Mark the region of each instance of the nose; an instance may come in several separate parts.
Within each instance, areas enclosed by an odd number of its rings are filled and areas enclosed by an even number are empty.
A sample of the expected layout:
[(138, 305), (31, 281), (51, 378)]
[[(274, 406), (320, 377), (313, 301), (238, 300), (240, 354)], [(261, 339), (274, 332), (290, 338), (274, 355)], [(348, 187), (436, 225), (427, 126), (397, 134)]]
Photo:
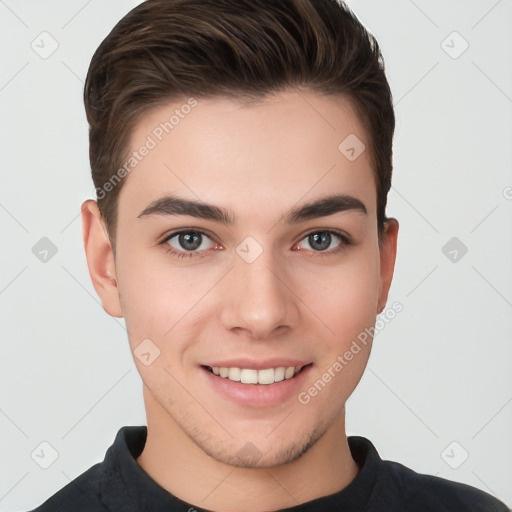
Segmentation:
[(256, 260), (249, 263), (237, 254), (234, 258), (234, 267), (223, 282), (222, 296), (223, 306), (221, 320), (225, 329), (243, 332), (251, 339), (269, 339), (279, 330), (285, 332), (297, 325), (299, 314), (297, 299), (293, 292), (293, 276), (285, 269), (283, 264), (279, 265), (273, 255), (271, 250), (264, 250)]

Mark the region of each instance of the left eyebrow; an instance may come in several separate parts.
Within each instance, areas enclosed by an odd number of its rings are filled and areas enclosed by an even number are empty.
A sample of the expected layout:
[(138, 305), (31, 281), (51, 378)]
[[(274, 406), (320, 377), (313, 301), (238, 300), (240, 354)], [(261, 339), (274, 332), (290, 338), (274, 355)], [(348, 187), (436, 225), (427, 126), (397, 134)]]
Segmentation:
[[(237, 221), (236, 216), (230, 211), (215, 205), (171, 195), (154, 200), (139, 214), (138, 218), (151, 215), (185, 215), (212, 221), (227, 225), (234, 225)], [(353, 211), (367, 215), (367, 208), (361, 200), (353, 196), (341, 194), (324, 197), (294, 208), (285, 214), (284, 221), (288, 224), (296, 224), (313, 219), (327, 216), (346, 211)]]
[(329, 216), (340, 212), (351, 211), (362, 213), (367, 216), (367, 210), (365, 204), (359, 199), (353, 196), (347, 195), (330, 195), (292, 209), (285, 217), (286, 224), (296, 224), (305, 221), (321, 217)]

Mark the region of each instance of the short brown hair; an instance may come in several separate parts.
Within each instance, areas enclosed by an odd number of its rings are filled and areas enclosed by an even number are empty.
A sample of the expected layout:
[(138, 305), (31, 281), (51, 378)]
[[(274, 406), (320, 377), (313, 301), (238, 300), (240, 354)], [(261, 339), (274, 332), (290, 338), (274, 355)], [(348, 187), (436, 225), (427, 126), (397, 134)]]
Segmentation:
[(392, 163), (392, 145), (395, 122), (391, 92), (385, 75), (383, 59), (377, 42), (341, 0), (147, 0), (135, 8), (119, 21), (95, 52), (88, 71), (84, 91), (85, 108), (89, 124), (90, 162), (99, 208), (105, 221), (111, 242), (115, 244), (117, 199), (124, 180), (113, 184), (111, 179), (126, 157), (131, 132), (139, 117), (153, 107), (183, 97), (207, 98), (216, 97), (257, 100), (289, 87), (302, 87), (325, 95), (343, 95), (351, 100), (367, 133), (377, 192), (377, 219), (379, 236), (384, 228), (387, 195), (391, 185)]

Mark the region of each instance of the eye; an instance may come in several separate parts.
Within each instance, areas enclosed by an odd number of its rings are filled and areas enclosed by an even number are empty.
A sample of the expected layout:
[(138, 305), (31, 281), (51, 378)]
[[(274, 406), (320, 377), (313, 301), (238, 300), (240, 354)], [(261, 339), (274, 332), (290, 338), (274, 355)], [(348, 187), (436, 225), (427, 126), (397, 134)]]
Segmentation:
[[(205, 256), (208, 249), (217, 249), (220, 247), (217, 243), (213, 242), (208, 234), (203, 231), (197, 230), (181, 231), (172, 233), (159, 244), (165, 246), (167, 252), (178, 258), (193, 257), (201, 257)], [(307, 242), (313, 249), (313, 257), (331, 255), (339, 253), (351, 244), (350, 238), (342, 232), (335, 230), (319, 230), (308, 233), (299, 243)], [(328, 250), (333, 242), (333, 236), (341, 241), (334, 249)], [(304, 249), (299, 246), (301, 252)]]
[[(167, 250), (171, 254), (180, 258), (187, 257), (202, 257), (205, 250), (219, 245), (214, 243), (205, 232), (194, 230), (190, 231), (182, 231), (173, 233), (163, 240), (160, 244), (168, 245)], [(211, 243), (205, 243), (207, 238)]]
[[(351, 242), (348, 236), (341, 232), (336, 230), (327, 230), (323, 231), (312, 231), (301, 240), (307, 242), (316, 254), (313, 256), (326, 256), (338, 253), (346, 248)], [(333, 241), (333, 236), (341, 241), (341, 243), (333, 249), (326, 251), (331, 245)], [(298, 250), (301, 250), (300, 246)]]

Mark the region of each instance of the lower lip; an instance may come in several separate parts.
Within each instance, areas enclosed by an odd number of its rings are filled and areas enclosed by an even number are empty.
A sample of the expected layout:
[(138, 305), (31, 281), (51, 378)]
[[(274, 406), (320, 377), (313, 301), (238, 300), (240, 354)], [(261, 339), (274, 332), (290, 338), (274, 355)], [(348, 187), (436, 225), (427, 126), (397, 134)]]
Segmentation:
[(208, 380), (208, 381), (219, 393), (240, 405), (254, 407), (268, 407), (280, 404), (293, 396), (297, 396), (313, 364), (304, 367), (297, 375), (292, 378), (271, 384), (245, 384), (215, 375), (204, 367), (200, 367), (201, 370)]

